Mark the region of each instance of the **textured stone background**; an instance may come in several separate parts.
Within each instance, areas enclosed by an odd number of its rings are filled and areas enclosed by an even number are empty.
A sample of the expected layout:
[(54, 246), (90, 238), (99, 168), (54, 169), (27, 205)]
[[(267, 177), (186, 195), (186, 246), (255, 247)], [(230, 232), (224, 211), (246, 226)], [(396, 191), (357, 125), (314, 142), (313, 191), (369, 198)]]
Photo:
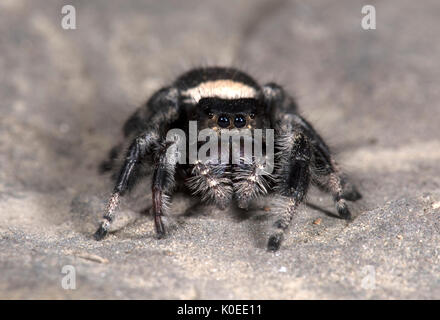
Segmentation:
[[(439, 234), (440, 196), (439, 178), (440, 140), (440, 4), (437, 0), (409, 1), (367, 1), (377, 9), (377, 31), (363, 31), (360, 26), (362, 1), (254, 1), (177, 1), (45, 1), (1, 0), (0, 8), (0, 298), (185, 298), (189, 299), (230, 298), (290, 299), (295, 298), (440, 298)], [(309, 207), (303, 207), (296, 217), (280, 251), (276, 254), (265, 252), (264, 216), (260, 213), (245, 216), (202, 208), (198, 213), (186, 218), (179, 211), (185, 199), (176, 200), (175, 211), (180, 226), (166, 239), (159, 241), (154, 238), (153, 223), (149, 216), (139, 212), (150, 204), (148, 182), (140, 186), (124, 203), (114, 233), (101, 243), (91, 239), (111, 188), (108, 178), (97, 174), (97, 165), (120, 134), (120, 128), (126, 117), (155, 90), (189, 67), (201, 64), (218, 64), (239, 66), (264, 82), (278, 81), (297, 97), (303, 114), (310, 119), (327, 139), (364, 194), (364, 199), (351, 207), (358, 217), (348, 224)], [(62, 4), (76, 5), (78, 30), (63, 30), (60, 25)], [(76, 266), (77, 289), (69, 291), (61, 289), (61, 268), (65, 265)], [(313, 190), (308, 202), (330, 211), (334, 209), (327, 196)], [(375, 269), (375, 288), (363, 286), (367, 271)], [(312, 224), (317, 217), (322, 219), (321, 224)]]

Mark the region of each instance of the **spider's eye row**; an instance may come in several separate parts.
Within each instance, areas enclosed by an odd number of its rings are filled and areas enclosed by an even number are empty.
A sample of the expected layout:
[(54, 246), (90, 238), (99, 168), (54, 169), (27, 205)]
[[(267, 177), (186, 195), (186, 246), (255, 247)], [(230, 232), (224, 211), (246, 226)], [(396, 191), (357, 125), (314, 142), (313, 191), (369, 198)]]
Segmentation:
[(234, 121), (234, 126), (237, 128), (241, 128), (245, 126), (246, 124), (246, 120), (244, 116), (242, 115), (236, 115)]
[(221, 115), (220, 117), (219, 115), (218, 121), (218, 125), (223, 128), (225, 128), (229, 127), (230, 123), (230, 121), (229, 117), (225, 115)]
[[(231, 119), (226, 115), (220, 115), (218, 118), (217, 122), (220, 127), (225, 128), (229, 127), (231, 122)], [(234, 126), (237, 128), (241, 128), (245, 126), (246, 124), (246, 117), (243, 115), (237, 115), (233, 118), (234, 120)]]

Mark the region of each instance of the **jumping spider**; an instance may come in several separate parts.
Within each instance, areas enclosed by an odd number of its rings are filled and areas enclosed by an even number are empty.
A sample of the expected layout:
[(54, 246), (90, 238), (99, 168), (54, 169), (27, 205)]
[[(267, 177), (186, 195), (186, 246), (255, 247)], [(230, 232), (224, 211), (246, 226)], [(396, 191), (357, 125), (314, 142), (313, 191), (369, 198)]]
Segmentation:
[[(185, 189), (194, 197), (199, 197), (202, 202), (212, 202), (222, 209), (234, 202), (241, 208), (246, 209), (251, 201), (271, 195), (278, 200), (270, 211), (275, 218), (270, 230), (267, 246), (269, 250), (278, 250), (285, 231), (288, 227), (298, 206), (304, 199), (311, 184), (332, 195), (339, 216), (349, 220), (351, 216), (345, 200), (355, 201), (361, 198), (360, 194), (341, 172), (333, 158), (328, 146), (308, 122), (298, 114), (296, 102), (277, 84), (270, 83), (261, 87), (247, 74), (232, 68), (211, 67), (193, 69), (179, 77), (171, 86), (163, 88), (156, 92), (143, 107), (137, 110), (124, 125), (125, 142), (130, 142), (122, 166), (116, 166), (115, 160), (122, 147), (116, 146), (110, 153), (110, 158), (103, 166), (104, 170), (119, 169), (113, 193), (109, 201), (104, 218), (94, 236), (98, 241), (107, 234), (121, 196), (145, 174), (152, 174), (152, 208), (157, 236), (162, 237), (166, 231), (162, 218), (167, 210), (170, 198), (177, 187)], [(258, 161), (235, 164), (214, 163), (198, 161), (188, 164), (181, 164), (167, 160), (167, 150), (175, 144), (165, 139), (169, 129), (178, 128), (188, 133), (190, 121), (196, 121), (198, 130), (210, 128), (219, 133), (224, 129), (274, 129), (274, 171), (270, 174), (257, 174)]]

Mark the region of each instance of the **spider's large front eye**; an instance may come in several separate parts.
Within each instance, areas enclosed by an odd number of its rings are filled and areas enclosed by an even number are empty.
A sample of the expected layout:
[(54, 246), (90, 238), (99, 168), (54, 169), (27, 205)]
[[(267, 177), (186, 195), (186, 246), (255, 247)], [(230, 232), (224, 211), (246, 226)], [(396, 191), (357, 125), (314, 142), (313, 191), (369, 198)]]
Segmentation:
[(229, 127), (230, 123), (230, 118), (225, 115), (221, 115), (218, 119), (218, 125), (223, 128)]
[(237, 128), (241, 128), (245, 126), (246, 124), (246, 120), (244, 116), (242, 115), (236, 115), (234, 121), (234, 126)]

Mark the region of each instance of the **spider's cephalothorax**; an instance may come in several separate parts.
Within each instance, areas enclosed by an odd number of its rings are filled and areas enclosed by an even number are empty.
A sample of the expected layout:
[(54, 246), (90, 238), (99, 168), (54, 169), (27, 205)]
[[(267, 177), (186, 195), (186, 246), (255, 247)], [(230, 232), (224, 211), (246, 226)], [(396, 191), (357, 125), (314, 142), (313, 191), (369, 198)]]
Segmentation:
[[(277, 200), (271, 211), (275, 218), (270, 230), (267, 249), (278, 250), (283, 236), (299, 204), (304, 201), (309, 185), (313, 184), (332, 195), (339, 215), (348, 220), (351, 216), (345, 200), (355, 201), (361, 197), (355, 187), (349, 183), (336, 164), (327, 145), (307, 121), (298, 114), (295, 102), (280, 86), (270, 83), (261, 87), (247, 74), (231, 68), (210, 67), (191, 70), (180, 77), (169, 87), (161, 89), (152, 96), (144, 107), (140, 108), (129, 118), (124, 127), (125, 140), (130, 143), (121, 166), (115, 166), (115, 160), (121, 148), (120, 144), (112, 149), (109, 160), (102, 165), (107, 170), (117, 167), (119, 174), (103, 220), (95, 235), (96, 240), (102, 239), (107, 233), (122, 195), (145, 173), (152, 175), (152, 207), (157, 235), (165, 235), (165, 227), (162, 219), (168, 206), (168, 202), (174, 190), (181, 186), (203, 202), (212, 202), (222, 209), (235, 202), (241, 209), (246, 209), (253, 200), (271, 195)], [(273, 139), (262, 139), (263, 158), (244, 154), (243, 147), (237, 147), (239, 163), (231, 161), (233, 155), (227, 158), (227, 162), (219, 160), (226, 150), (219, 141), (218, 161), (196, 159), (191, 161), (189, 152), (185, 152), (184, 161), (170, 161), (170, 148), (175, 147), (178, 140), (166, 139), (170, 130), (177, 129), (190, 136), (192, 124), (196, 124), (196, 133), (209, 129), (220, 137), (226, 131), (238, 132), (264, 130), (273, 132)], [(264, 166), (262, 159), (268, 159), (268, 150), (274, 150), (274, 168), (269, 172), (258, 170)], [(201, 151), (201, 142), (196, 140), (196, 149)], [(256, 133), (250, 138), (255, 142)], [(190, 147), (191, 141), (183, 144)]]

